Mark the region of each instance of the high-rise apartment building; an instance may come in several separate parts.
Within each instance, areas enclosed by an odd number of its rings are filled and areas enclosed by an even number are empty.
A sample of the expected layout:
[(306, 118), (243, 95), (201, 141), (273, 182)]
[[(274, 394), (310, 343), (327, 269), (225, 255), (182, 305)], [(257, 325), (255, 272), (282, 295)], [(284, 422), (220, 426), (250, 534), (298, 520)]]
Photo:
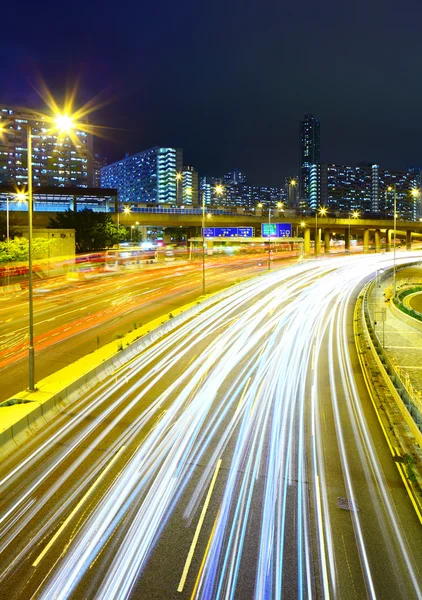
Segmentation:
[(192, 167), (188, 166), (184, 166), (182, 173), (182, 205), (190, 205), (197, 206), (199, 202), (199, 193), (198, 176), (198, 172)]
[(240, 169), (236, 169), (226, 173), (223, 177), (223, 184), (226, 185), (230, 185), (246, 184), (247, 179), (245, 173), (239, 170)]
[(93, 160), (93, 187), (100, 187), (100, 174), (101, 168), (102, 168), (107, 165), (107, 159), (103, 156), (99, 155), (98, 153), (94, 153)]
[(130, 204), (144, 203), (157, 205), (162, 204), (177, 205), (177, 183), (176, 174), (182, 172), (183, 154), (181, 149), (162, 147), (155, 147), (131, 156), (127, 156), (121, 160), (102, 168), (100, 172), (101, 187), (112, 187), (118, 190), (119, 202)]
[(342, 216), (354, 210), (358, 210), (363, 215), (377, 215), (389, 218), (393, 218), (394, 189), (395, 189), (397, 210), (401, 218), (408, 220), (417, 220), (420, 215), (420, 200), (412, 197), (412, 190), (420, 188), (421, 178), (420, 170), (416, 169), (405, 171), (393, 171), (386, 169), (381, 169), (379, 165), (362, 163), (354, 166), (324, 163), (311, 167), (313, 186), (315, 181), (315, 196), (312, 200), (316, 207), (324, 206)]
[(300, 126), (300, 161), (299, 190), (300, 200), (310, 204), (311, 200), (311, 166), (316, 165), (320, 163), (320, 122), (311, 114), (307, 114), (302, 120)]
[(211, 206), (212, 202), (212, 185), (211, 181), (209, 177), (204, 176), (200, 178), (200, 192), (201, 196), (200, 200), (202, 206), (203, 198), (206, 206)]
[(76, 144), (68, 137), (58, 136), (52, 129), (52, 125), (36, 112), (21, 108), (0, 106), (0, 124), (3, 131), (0, 137), (0, 184), (23, 185), (27, 183), (27, 125), (31, 125), (32, 133), (32, 152), (33, 186), (68, 186), (89, 187), (93, 186), (92, 135), (78, 129), (73, 130), (73, 139), (77, 139)]

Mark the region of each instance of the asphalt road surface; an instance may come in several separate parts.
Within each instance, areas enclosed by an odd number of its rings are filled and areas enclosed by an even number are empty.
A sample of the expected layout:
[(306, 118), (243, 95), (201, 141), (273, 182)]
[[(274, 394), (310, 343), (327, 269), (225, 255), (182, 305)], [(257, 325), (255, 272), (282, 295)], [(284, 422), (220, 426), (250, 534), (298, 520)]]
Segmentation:
[[(195, 260), (189, 263), (173, 263), (147, 266), (141, 269), (104, 276), (96, 276), (85, 281), (69, 282), (65, 278), (46, 280), (36, 283), (34, 293), (35, 381), (39, 380), (133, 329), (198, 298), (202, 293), (202, 261)], [(26, 387), (28, 376), (28, 291), (23, 291), (12, 296), (0, 298), (0, 401), (5, 400)], [(206, 257), (206, 292), (213, 292), (244, 278), (266, 272), (267, 264), (265, 253), (259, 255)], [(282, 268), (291, 262), (297, 262), (297, 256), (281, 260), (273, 260), (273, 269)]]
[(9, 600), (30, 598), (265, 599), (327, 598), (344, 599), (413, 599), (422, 597), (422, 531), (376, 420), (358, 366), (352, 332), (352, 309), (357, 291), (380, 262), (387, 268), (391, 258), (370, 256), (324, 259), (293, 266), (254, 280), (169, 333), (50, 422), (0, 466), (2, 501), (0, 524), (0, 596)]

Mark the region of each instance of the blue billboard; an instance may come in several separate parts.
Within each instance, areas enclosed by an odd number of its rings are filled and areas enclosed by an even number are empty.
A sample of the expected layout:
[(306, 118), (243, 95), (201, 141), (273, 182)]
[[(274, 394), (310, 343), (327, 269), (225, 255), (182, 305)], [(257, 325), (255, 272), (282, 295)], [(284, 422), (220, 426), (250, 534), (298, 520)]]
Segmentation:
[[(271, 223), (270, 228), (270, 237), (292, 237), (292, 223)], [(269, 227), (269, 223), (261, 223), (261, 237), (268, 237)]]
[(253, 237), (254, 233), (254, 228), (250, 227), (210, 227), (208, 228), (204, 228), (203, 233), (204, 237), (222, 237), (226, 238), (235, 237)]

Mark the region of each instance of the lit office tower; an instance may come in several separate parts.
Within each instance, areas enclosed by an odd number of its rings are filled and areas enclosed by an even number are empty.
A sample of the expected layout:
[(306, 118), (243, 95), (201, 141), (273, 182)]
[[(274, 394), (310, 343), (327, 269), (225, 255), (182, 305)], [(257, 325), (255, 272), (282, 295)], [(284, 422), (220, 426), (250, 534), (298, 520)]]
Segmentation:
[(197, 206), (199, 201), (198, 176), (198, 172), (192, 167), (188, 166), (184, 166), (182, 173), (182, 205), (192, 205)]
[(77, 140), (76, 144), (68, 137), (60, 137), (52, 131), (52, 125), (40, 115), (28, 109), (0, 106), (0, 125), (4, 132), (0, 138), (0, 184), (10, 184), (23, 185), (27, 183), (27, 124), (32, 127), (32, 145), (33, 185), (38, 186), (68, 186), (89, 187), (93, 185), (92, 144), (92, 135), (78, 129), (74, 130)]
[(182, 170), (182, 149), (163, 147), (154, 147), (126, 158), (102, 168), (100, 173), (101, 187), (112, 187), (118, 190), (119, 201), (129, 204), (144, 203), (157, 205), (162, 204), (177, 205), (177, 183), (176, 174)]
[(320, 163), (320, 122), (310, 114), (304, 116), (301, 122), (300, 133), (300, 188), (299, 192), (300, 196), (300, 200), (302, 200), (309, 204), (311, 193), (311, 166)]

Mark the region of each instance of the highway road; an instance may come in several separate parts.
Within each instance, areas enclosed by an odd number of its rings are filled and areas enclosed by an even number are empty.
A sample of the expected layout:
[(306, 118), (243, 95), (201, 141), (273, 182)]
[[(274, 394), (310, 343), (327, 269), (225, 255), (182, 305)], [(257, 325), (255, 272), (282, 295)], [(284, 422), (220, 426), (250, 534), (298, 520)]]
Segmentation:
[(352, 312), (355, 296), (365, 280), (381, 262), (387, 268), (390, 256), (329, 258), (302, 263), (250, 281), (161, 339), (43, 428), (0, 466), (1, 501), (0, 534), (0, 598), (25, 598), (271, 599), (275, 598), (400, 599), (422, 598), (422, 531), (382, 435), (359, 370), (352, 332)]
[[(34, 327), (36, 362), (35, 376), (37, 381), (131, 330), (198, 298), (202, 293), (202, 261), (149, 265), (139, 270), (127, 271), (77, 282), (68, 282), (64, 278), (47, 280), (36, 283), (34, 297)], [(2, 383), (0, 390), (0, 402), (20, 391), (27, 380), (28, 310), (28, 292), (24, 291), (13, 296), (0, 298), (0, 376)], [(265, 272), (267, 255), (227, 256), (206, 257), (206, 279), (208, 292), (216, 291), (241, 279)], [(273, 261), (273, 268), (283, 267), (297, 258)]]

